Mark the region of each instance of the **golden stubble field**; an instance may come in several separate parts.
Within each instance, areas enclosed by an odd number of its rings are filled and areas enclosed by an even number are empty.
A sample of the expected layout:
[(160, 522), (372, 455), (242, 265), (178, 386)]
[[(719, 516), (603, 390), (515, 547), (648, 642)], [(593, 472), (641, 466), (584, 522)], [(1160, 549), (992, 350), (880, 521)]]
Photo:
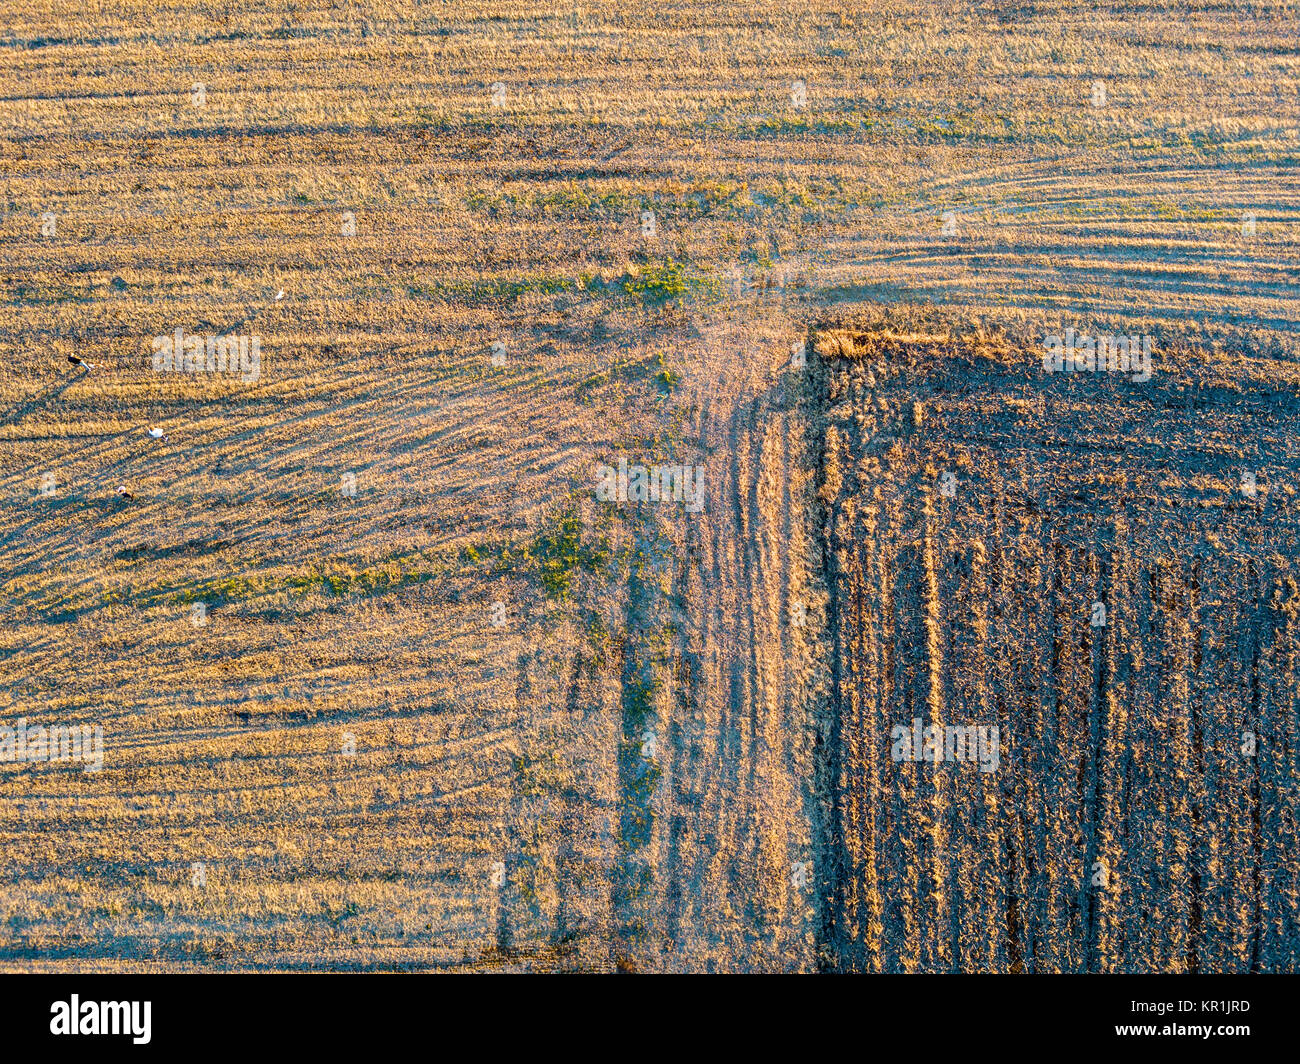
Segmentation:
[[(1084, 939), (1069, 912), (1094, 852), (1060, 825), (1049, 871), (1018, 866), (1008, 893), (996, 863), (934, 844), (866, 879), (870, 831), (845, 826), (841, 804), (872, 792), (885, 809), (912, 800), (870, 770), (832, 779), (846, 700), (827, 547), (825, 446), (834, 331), (999, 336), (1030, 371), (1035, 337), (1068, 329), (1150, 335), (1170, 366), (1161, 397), (1194, 380), (1246, 395), (1234, 421), (1214, 424), (1215, 468), (1176, 474), (1164, 492), (1208, 499), (1249, 459), (1274, 503), (1298, 487), (1294, 427), (1273, 425), (1267, 448), (1232, 444), (1296, 397), (1298, 89), (1295, 5), (1070, 6), (806, 5), (533, 6), (527, 4), (339, 6), (37, 5), (0, 16), (0, 360), (0, 722), (101, 725), (105, 766), (0, 763), (0, 964), (7, 968), (797, 970), (841, 967), (1171, 968), (1294, 967), (1295, 885), (1278, 878), (1262, 954), (1250, 953), (1265, 907), (1243, 910), (1235, 944), (1125, 951), (1117, 910), (1103, 909)], [(597, 462), (703, 466), (706, 506), (613, 506), (594, 499)], [(953, 916), (920, 900), (946, 854), (956, 882), (980, 875), (984, 897), (1050, 898), (1055, 909), (1009, 922), (1006, 903), (975, 910), (984, 946), (955, 951), (932, 923)], [(257, 377), (155, 372), (152, 340), (183, 333), (258, 337)], [(1269, 748), (1282, 844), (1273, 856), (1294, 867), (1295, 746)], [(1139, 467), (1202, 455), (1196, 411), (1176, 414), (1166, 455), (1144, 442)], [(1182, 849), (1142, 874), (1153, 896), (1190, 912)], [(1104, 391), (1075, 395), (1093, 433), (1118, 432)], [(1016, 800), (1027, 815), (1061, 767), (1050, 751)], [(885, 930), (871, 921), (887, 881), (912, 907)], [(1179, 847), (1212, 845), (1180, 805)], [(1294, 735), (1294, 702), (1279, 709), (1272, 736)], [(986, 536), (973, 517), (944, 536)], [(1116, 498), (1097, 492), (1103, 526)]]

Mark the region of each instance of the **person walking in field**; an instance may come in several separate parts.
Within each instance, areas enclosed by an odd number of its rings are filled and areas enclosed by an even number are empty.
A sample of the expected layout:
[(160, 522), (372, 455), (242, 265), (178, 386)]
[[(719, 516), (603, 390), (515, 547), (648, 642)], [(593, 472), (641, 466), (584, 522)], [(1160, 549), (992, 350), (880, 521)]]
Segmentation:
[(83, 360), (79, 357), (75, 355), (69, 354), (67, 357), (67, 361), (75, 366), (82, 366), (89, 370), (97, 368), (96, 364), (89, 363)]

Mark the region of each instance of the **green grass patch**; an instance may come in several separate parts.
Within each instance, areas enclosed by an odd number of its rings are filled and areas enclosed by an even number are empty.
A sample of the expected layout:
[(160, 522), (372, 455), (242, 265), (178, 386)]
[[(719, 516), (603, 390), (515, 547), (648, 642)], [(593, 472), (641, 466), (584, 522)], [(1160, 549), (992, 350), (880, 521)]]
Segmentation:
[(716, 278), (692, 272), (686, 264), (669, 257), (659, 261), (646, 263), (635, 267), (623, 284), (624, 291), (648, 303), (661, 303), (695, 294), (721, 296), (721, 284)]

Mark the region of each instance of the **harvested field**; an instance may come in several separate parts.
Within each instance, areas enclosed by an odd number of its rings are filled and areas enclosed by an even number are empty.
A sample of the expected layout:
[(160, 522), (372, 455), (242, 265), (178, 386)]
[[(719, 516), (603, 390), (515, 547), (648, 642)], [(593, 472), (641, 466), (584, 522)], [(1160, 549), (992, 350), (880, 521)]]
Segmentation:
[[(1297, 493), (1300, 489), (1300, 61), (1289, 4), (1066, 5), (808, 4), (781, 9), (719, 2), (557, 10), (526, 1), (230, 7), (177, 0), (93, 8), (45, 0), (0, 20), (0, 679), (0, 728), (99, 727), (103, 765), (7, 757), (0, 729), (0, 971), (1295, 971), (1297, 966)], [(1089, 334), (1149, 339), (1153, 375), (1045, 372), (1044, 337)], [(894, 761), (894, 727), (998, 727), (998, 768), (965, 763)], [(662, 499), (603, 493), (601, 468), (664, 472)], [(198, 364), (164, 365), (176, 333), (199, 341)], [(244, 340), (243, 359), (219, 368), (216, 340)]]
[[(1290, 971), (1296, 966), (1297, 622), (1300, 617), (1300, 531), (1293, 475), (1300, 423), (1295, 382), (1200, 358), (1163, 364), (1158, 382), (1043, 373), (1031, 353), (1001, 337), (899, 336), (829, 331), (820, 338), (826, 358), (822, 536), (828, 562), (835, 681), (829, 712), (833, 733), (824, 773), (835, 803), (823, 853), (832, 875), (822, 926), (841, 967), (878, 971)], [(931, 750), (919, 738), (930, 725), (938, 730)]]

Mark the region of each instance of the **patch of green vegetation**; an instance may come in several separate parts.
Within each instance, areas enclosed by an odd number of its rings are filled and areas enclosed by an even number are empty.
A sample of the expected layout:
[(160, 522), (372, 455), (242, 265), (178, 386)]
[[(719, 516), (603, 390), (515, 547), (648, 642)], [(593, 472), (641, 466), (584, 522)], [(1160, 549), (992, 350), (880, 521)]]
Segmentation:
[(574, 181), (570, 181), (560, 188), (537, 194), (532, 201), (536, 206), (547, 212), (566, 212), (570, 213), (590, 211), (600, 203), (599, 199), (584, 187)]
[(535, 275), (509, 279), (500, 278), (477, 281), (457, 281), (407, 282), (406, 289), (409, 296), (466, 302), (476, 304), (488, 302), (513, 302), (528, 292), (547, 295), (579, 290), (582, 286), (577, 278), (548, 275)]
[(720, 283), (714, 278), (690, 272), (684, 263), (669, 257), (659, 262), (650, 262), (637, 267), (624, 283), (624, 291), (651, 303), (659, 303), (697, 293), (720, 294)]
[(591, 375), (575, 386), (575, 400), (582, 405), (588, 405), (592, 403), (594, 393), (611, 381), (611, 371), (602, 371)]
[(736, 124), (735, 132), (738, 137), (773, 137), (818, 134), (844, 135), (871, 131), (878, 123), (874, 117), (857, 118), (853, 117), (833, 118), (811, 114), (801, 114), (796, 116), (776, 115)]
[(666, 368), (664, 352), (639, 360), (618, 358), (610, 368), (590, 375), (575, 385), (575, 400), (582, 405), (591, 405), (595, 393), (613, 382), (630, 383), (652, 377), (661, 391), (670, 391), (680, 382), (680, 375)]
[(331, 563), (324, 567), (311, 566), (287, 578), (283, 581), (285, 589), (304, 594), (317, 590), (336, 596), (379, 593), (426, 581), (435, 575), (434, 570), (418, 567), (417, 558), (391, 559), (384, 563), (359, 570), (342, 562)]
[(560, 513), (551, 526), (542, 530), (537, 539), (525, 552), (525, 556), (535, 566), (547, 598), (566, 601), (571, 598), (575, 576), (580, 569), (597, 574), (608, 569), (613, 554), (606, 540), (583, 542), (581, 517), (572, 506)]
[(587, 620), (587, 639), (593, 651), (592, 665), (596, 670), (605, 667), (609, 661), (613, 637), (603, 617), (595, 611), (591, 611)]
[[(232, 575), (224, 578), (214, 578), (172, 593), (170, 600), (184, 606), (196, 602), (214, 603), (234, 601), (273, 589), (273, 584), (270, 579), (253, 575), (245, 577)], [(153, 595), (147, 590), (133, 598), (147, 602), (172, 590), (161, 581), (153, 586)]]
[[(188, 605), (198, 601), (211, 604), (236, 602), (259, 595), (285, 592), (306, 595), (317, 591), (336, 596), (355, 594), (377, 594), (430, 580), (453, 564), (454, 555), (447, 552), (430, 557), (420, 553), (397, 556), (359, 568), (342, 559), (306, 566), (285, 576), (273, 573), (216, 577), (179, 588), (163, 579), (143, 588), (107, 588), (100, 597), (103, 604), (128, 601), (144, 606), (166, 603)], [(462, 547), (462, 560), (467, 549), (476, 562), (480, 551)]]
[(624, 823), (624, 829), (637, 845), (644, 845), (648, 840), (646, 829), (652, 821), (652, 813), (646, 808), (662, 776), (662, 769), (656, 760), (645, 758), (642, 734), (654, 716), (653, 698), (659, 686), (657, 679), (633, 684), (626, 694), (625, 705), (627, 716), (625, 722), (631, 733), (620, 745), (620, 757), (625, 762), (624, 791), (632, 814)]
[(659, 368), (655, 375), (655, 380), (659, 387), (661, 392), (669, 395), (680, 381), (680, 375), (667, 368), (665, 364), (665, 352), (659, 352), (655, 359), (655, 363)]
[(577, 796), (576, 782), (572, 770), (558, 747), (547, 744), (544, 748), (532, 753), (523, 754), (514, 758), (512, 763), (516, 776), (517, 793), (524, 797), (553, 796), (564, 798), (572, 798)]

